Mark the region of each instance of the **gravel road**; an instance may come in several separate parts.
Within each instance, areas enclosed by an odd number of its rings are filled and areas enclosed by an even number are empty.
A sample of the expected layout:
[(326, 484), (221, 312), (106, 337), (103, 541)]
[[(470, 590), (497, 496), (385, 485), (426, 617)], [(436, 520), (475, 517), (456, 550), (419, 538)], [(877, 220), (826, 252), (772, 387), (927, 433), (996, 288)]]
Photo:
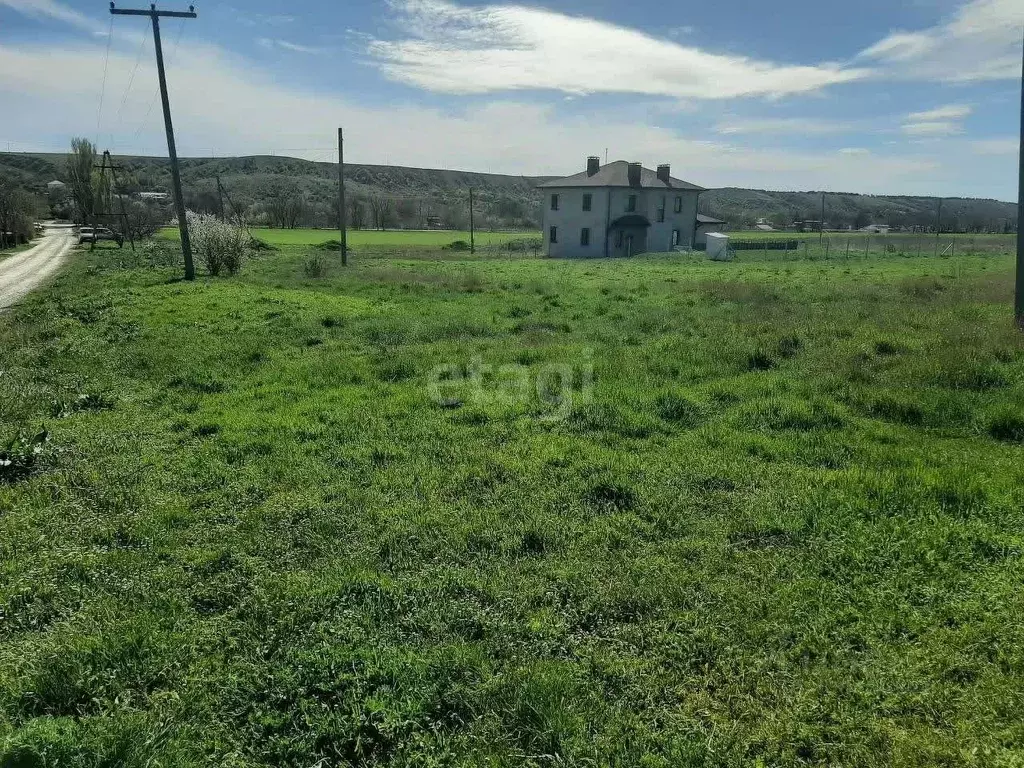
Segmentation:
[(0, 260), (0, 311), (14, 304), (57, 272), (64, 262), (75, 243), (75, 238), (70, 229), (62, 228), (47, 229), (41, 242), (32, 248), (12, 256)]

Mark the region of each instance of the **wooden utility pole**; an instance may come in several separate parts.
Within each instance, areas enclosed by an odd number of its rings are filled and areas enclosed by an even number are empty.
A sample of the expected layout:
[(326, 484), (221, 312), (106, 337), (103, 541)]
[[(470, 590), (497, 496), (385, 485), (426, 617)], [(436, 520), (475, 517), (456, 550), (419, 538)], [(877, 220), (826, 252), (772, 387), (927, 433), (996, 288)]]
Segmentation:
[(1015, 319), (1019, 329), (1024, 330), (1024, 62), (1022, 62), (1022, 80), (1021, 113), (1019, 154), (1019, 179), (1017, 233), (1015, 300)]
[(347, 266), (346, 204), (345, 199), (344, 169), (343, 148), (343, 131), (340, 126), (338, 129), (339, 175), (339, 218), (340, 246), (342, 266)]
[(823, 240), (824, 227), (825, 211), (825, 194), (826, 193), (822, 192), (821, 199), (821, 214), (819, 224), (819, 249), (821, 245)]
[(181, 244), (185, 267), (185, 280), (194, 280), (195, 274), (181, 185), (167, 89), (159, 25), (159, 17), (196, 18), (194, 7), (190, 5), (188, 12), (168, 11), (157, 11), (155, 4), (151, 4), (150, 9), (118, 9), (111, 1), (110, 14), (115, 15), (147, 16), (151, 18), (159, 83), (171, 170), (173, 191), (178, 219)]
[(935, 248), (935, 256), (938, 256), (941, 227), (942, 198), (938, 200), (936, 223)]
[(474, 208), (473, 189), (469, 188), (469, 207), (470, 229), (470, 238), (471, 254), (475, 253), (475, 237), (474, 214)]
[(135, 252), (134, 235), (128, 221), (128, 217), (125, 208), (123, 196), (117, 193), (118, 182), (116, 172), (120, 167), (113, 164), (110, 158), (109, 150), (105, 150), (104, 153), (105, 160), (109, 161), (113, 181), (112, 186), (112, 194), (116, 194), (118, 199), (123, 230), (121, 234), (122, 238), (127, 235), (133, 252)]

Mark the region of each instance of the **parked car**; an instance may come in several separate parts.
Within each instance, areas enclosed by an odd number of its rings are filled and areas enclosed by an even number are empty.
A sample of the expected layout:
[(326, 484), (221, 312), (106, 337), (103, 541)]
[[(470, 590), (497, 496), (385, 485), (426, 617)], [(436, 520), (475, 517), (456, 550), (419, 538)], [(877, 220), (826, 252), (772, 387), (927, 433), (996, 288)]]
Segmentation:
[(79, 232), (78, 243), (92, 243), (104, 240), (108, 240), (116, 242), (120, 248), (123, 246), (124, 236), (120, 233), (116, 232), (104, 227), (80, 227)]

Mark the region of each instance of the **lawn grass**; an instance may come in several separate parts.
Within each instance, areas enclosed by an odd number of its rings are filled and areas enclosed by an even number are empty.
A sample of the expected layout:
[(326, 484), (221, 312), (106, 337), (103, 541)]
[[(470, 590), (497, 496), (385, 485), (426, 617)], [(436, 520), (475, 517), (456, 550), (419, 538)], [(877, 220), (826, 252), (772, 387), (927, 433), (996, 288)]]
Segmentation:
[(103, 247), (81, 254), (55, 284), (0, 319), (0, 450), (15, 458), (0, 478), (0, 765), (319, 765), (1015, 765), (1024, 761), (1024, 566), (1024, 342), (1010, 320), (1011, 262), (1004, 256), (885, 258), (849, 263), (740, 261), (720, 264), (675, 255), (587, 261), (367, 255), (316, 280), (304, 275), (309, 248), (288, 246), (250, 261), (238, 278), (181, 282), (163, 244), (132, 253)]
[[(469, 231), (441, 230), (350, 230), (347, 234), (347, 241), (350, 247), (373, 246), (410, 247), (440, 247), (458, 240), (470, 241)], [(255, 227), (251, 229), (253, 235), (274, 246), (292, 246), (313, 245), (340, 239), (338, 230), (304, 229), (276, 229)], [(500, 245), (515, 240), (540, 237), (540, 232), (497, 232), (477, 231), (474, 237), (475, 243), (480, 246)], [(169, 227), (161, 230), (160, 237), (177, 240), (179, 236), (177, 229)]]

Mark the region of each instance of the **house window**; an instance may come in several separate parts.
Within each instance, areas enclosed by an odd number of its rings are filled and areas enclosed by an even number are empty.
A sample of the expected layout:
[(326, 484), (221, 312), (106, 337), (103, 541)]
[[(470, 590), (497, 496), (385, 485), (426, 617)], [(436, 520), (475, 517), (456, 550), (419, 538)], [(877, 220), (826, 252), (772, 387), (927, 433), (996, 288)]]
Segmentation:
[(559, 194), (552, 194), (551, 197), (551, 207), (550, 205), (552, 211), (557, 211), (559, 208)]
[(626, 212), (635, 212), (637, 204), (637, 195), (629, 195), (627, 201)]
[(617, 231), (615, 244), (617, 248), (622, 248), (624, 240), (624, 235), (621, 229)]
[(675, 247), (679, 245), (681, 237), (681, 231), (678, 229), (674, 229), (672, 232), (671, 243), (672, 247)]
[(666, 199), (663, 195), (661, 198), (659, 207), (657, 211), (657, 220), (659, 223), (665, 221), (665, 213)]
[(583, 195), (583, 211), (589, 211), (592, 203), (594, 199), (594, 195)]
[(580, 236), (580, 246), (589, 246), (590, 242), (590, 228), (582, 228)]
[(674, 202), (674, 213), (682, 213), (682, 196), (676, 196)]
[(549, 243), (557, 243), (557, 227), (552, 225), (549, 229)]

